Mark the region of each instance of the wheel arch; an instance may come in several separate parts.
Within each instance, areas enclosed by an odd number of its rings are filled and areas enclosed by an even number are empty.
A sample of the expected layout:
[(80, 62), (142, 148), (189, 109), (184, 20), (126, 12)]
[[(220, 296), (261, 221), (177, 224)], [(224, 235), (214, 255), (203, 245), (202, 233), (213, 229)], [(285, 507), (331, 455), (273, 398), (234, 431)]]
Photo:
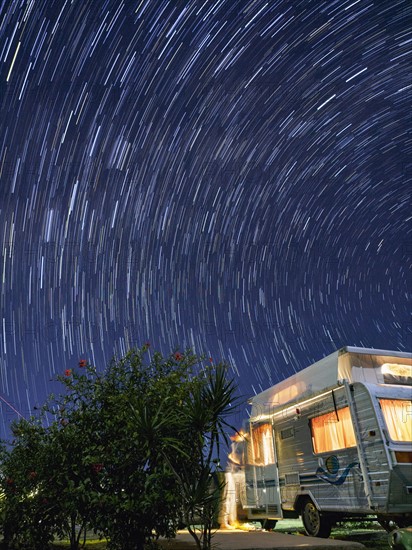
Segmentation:
[(298, 494), (295, 499), (294, 506), (294, 510), (298, 513), (302, 512), (302, 507), (305, 501), (309, 498), (320, 512), (321, 508), (318, 503), (311, 491), (306, 491), (306, 492)]

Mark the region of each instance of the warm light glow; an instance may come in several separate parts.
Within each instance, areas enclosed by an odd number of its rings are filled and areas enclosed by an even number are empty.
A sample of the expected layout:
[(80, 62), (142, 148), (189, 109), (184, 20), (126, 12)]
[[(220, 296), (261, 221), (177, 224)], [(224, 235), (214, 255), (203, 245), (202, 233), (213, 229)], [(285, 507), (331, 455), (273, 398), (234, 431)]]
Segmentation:
[(238, 506), (242, 506), (237, 502), (240, 498), (239, 490), (241, 486), (244, 486), (244, 472), (240, 471), (234, 472), (226, 472), (225, 477), (226, 483), (222, 500), (222, 504), (219, 516), (220, 529), (230, 529), (239, 528), (239, 521), (237, 514)]
[(255, 426), (252, 426), (252, 455), (250, 463), (256, 465), (266, 465), (275, 463), (274, 450), (272, 432), (272, 424), (266, 423)]
[(390, 436), (393, 441), (397, 441), (412, 442), (412, 400), (388, 399), (379, 399), (380, 404)]
[(237, 453), (235, 453), (232, 452), (228, 454), (228, 458), (232, 463), (240, 465), (241, 463), (241, 461)]
[(400, 364), (392, 364), (386, 363), (382, 365), (382, 372), (385, 373), (390, 373), (394, 374), (398, 376), (407, 377), (411, 377), (412, 375), (412, 365)]
[(381, 371), (383, 375), (384, 382), (387, 384), (412, 385), (412, 365), (400, 364), (386, 363), (381, 366)]
[(228, 455), (229, 465), (231, 462), (234, 467), (243, 465), (243, 458), (245, 445), (247, 438), (248, 434), (241, 431), (231, 437), (232, 442), (231, 445), (231, 451)]
[(305, 391), (306, 387), (302, 381), (298, 381), (293, 384), (291, 384), (280, 390), (273, 396), (270, 405), (272, 409), (273, 409), (294, 399)]
[(344, 408), (310, 419), (314, 452), (319, 453), (334, 451), (339, 449), (356, 446), (356, 441), (352, 421), (350, 414), (349, 407)]
[(240, 431), (230, 437), (231, 441), (238, 442), (242, 442), (244, 441), (247, 434), (241, 430)]

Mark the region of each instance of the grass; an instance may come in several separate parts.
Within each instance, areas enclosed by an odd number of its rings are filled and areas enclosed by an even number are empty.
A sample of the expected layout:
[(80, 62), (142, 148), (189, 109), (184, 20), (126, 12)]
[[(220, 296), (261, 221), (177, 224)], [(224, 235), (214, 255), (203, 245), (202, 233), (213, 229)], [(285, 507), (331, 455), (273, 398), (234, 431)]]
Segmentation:
[[(106, 542), (102, 541), (94, 540), (88, 540), (87, 539), (85, 548), (90, 548), (90, 550), (105, 550), (106, 548)], [(69, 548), (70, 546), (69, 542), (65, 541), (60, 541), (62, 542), (57, 542), (52, 544), (50, 548), (55, 549), (59, 549), (60, 550), (65, 548)]]
[[(361, 522), (350, 522), (339, 524), (333, 528), (330, 537), (332, 539), (357, 542), (361, 543), (367, 548), (375, 550), (389, 550), (390, 548), (388, 541), (388, 534), (380, 525), (373, 521), (367, 521)], [(304, 534), (304, 528), (300, 519), (290, 520), (286, 519), (278, 522), (275, 531), (288, 534)]]

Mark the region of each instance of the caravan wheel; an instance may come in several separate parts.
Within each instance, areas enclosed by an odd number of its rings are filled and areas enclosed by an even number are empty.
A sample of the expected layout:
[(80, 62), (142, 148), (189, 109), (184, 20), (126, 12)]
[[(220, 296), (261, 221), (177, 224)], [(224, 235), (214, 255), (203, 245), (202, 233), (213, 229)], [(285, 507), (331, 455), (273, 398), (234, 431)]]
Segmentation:
[(260, 521), (262, 528), (269, 531), (275, 529), (277, 522), (277, 520), (267, 519), (263, 519), (265, 520), (260, 520)]
[(319, 511), (314, 504), (311, 499), (307, 498), (303, 503), (301, 511), (302, 519), (305, 530), (308, 535), (311, 536), (323, 538), (328, 538), (331, 532), (331, 520), (327, 516), (321, 515)]

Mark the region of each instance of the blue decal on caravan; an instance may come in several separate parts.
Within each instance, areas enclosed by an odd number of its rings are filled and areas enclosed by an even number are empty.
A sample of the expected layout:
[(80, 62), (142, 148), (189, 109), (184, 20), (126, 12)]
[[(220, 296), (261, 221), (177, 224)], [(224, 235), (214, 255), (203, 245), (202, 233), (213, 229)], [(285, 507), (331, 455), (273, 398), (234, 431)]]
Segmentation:
[(317, 477), (331, 484), (336, 485), (342, 485), (345, 481), (351, 469), (356, 466), (360, 466), (358, 462), (351, 463), (344, 469), (342, 473), (338, 476), (340, 467), (338, 458), (335, 454), (327, 458), (325, 462), (326, 470), (320, 467), (319, 466), (316, 472)]

